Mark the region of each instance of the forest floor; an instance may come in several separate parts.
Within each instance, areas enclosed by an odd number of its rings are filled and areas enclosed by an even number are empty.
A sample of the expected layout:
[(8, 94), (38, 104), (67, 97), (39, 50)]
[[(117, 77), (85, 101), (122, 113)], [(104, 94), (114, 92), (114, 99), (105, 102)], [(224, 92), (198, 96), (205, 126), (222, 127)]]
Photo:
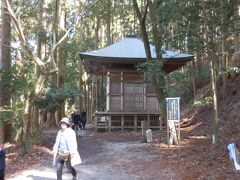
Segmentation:
[[(119, 180), (132, 179), (142, 179), (146, 180), (155, 179), (180, 179), (184, 180), (191, 179), (240, 179), (240, 174), (234, 170), (233, 166), (229, 159), (226, 147), (222, 148), (226, 150), (216, 154), (216, 151), (212, 145), (209, 136), (200, 135), (202, 136), (191, 135), (188, 128), (182, 130), (182, 136), (181, 147), (175, 146), (168, 146), (165, 141), (167, 137), (157, 131), (153, 131), (153, 143), (141, 143), (141, 131), (126, 131), (104, 132), (96, 132), (93, 128), (89, 128), (85, 131), (82, 131), (81, 135), (78, 139), (79, 149), (83, 163), (76, 167), (78, 174), (78, 179), (85, 180), (98, 179), (102, 180), (109, 179)], [(45, 131), (42, 145), (34, 146), (34, 152), (24, 157), (19, 156), (21, 149), (17, 146), (8, 144), (7, 152), (8, 150), (7, 162), (6, 179), (10, 179), (15, 180), (19, 179), (48, 180), (56, 179), (56, 175), (55, 171), (52, 167), (52, 160), (51, 149), (53, 145), (57, 131), (56, 129), (53, 129)], [(64, 179), (71, 179), (70, 175), (65, 169)], [(196, 128), (194, 126), (190, 128)]]
[[(82, 131), (81, 135), (78, 139), (79, 149), (83, 162), (82, 164), (76, 167), (79, 175), (79, 179), (84, 180), (98, 179), (102, 180), (109, 179), (119, 180), (132, 179), (161, 179), (165, 180), (172, 179), (182, 180), (201, 179), (217, 180), (234, 179), (240, 179), (240, 172), (235, 170), (228, 154), (227, 145), (234, 142), (239, 146), (240, 128), (240, 115), (239, 111), (240, 107), (240, 75), (228, 80), (227, 93), (223, 91), (221, 80), (218, 81), (219, 117), (220, 121), (219, 126), (218, 140), (216, 145), (211, 144), (212, 122), (212, 105), (207, 105), (199, 107), (192, 107), (187, 109), (182, 112), (181, 131), (181, 144), (180, 148), (174, 145), (168, 146), (166, 142), (166, 132), (153, 131), (153, 143), (141, 143), (141, 131), (128, 131), (96, 132), (89, 124), (86, 131)], [(42, 143), (38, 145), (34, 146), (33, 152), (23, 157), (21, 155), (21, 146), (14, 144), (6, 144), (7, 156), (6, 160), (7, 164), (6, 175), (7, 179), (18, 179), (51, 180), (56, 178), (55, 171), (52, 167), (52, 159), (51, 150), (57, 133), (57, 129), (45, 129)], [(207, 85), (200, 89), (198, 96), (202, 98), (209, 96), (211, 92), (211, 86)], [(64, 177), (71, 180), (71, 176), (65, 171)]]

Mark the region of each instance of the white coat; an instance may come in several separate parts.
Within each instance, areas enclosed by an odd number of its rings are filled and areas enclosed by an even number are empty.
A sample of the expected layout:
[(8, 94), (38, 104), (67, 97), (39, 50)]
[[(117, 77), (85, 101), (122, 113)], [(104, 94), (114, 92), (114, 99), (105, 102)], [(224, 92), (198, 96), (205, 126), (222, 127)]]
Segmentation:
[[(70, 127), (66, 129), (65, 135), (66, 135), (68, 140), (67, 143), (67, 144), (70, 154), (74, 154), (74, 156), (69, 158), (71, 158), (71, 165), (74, 166), (82, 163), (82, 161), (79, 153), (78, 152), (77, 147), (78, 149), (77, 143), (75, 131), (71, 128)], [(56, 166), (56, 158), (60, 141), (60, 138), (62, 130), (60, 130), (57, 135), (55, 143), (53, 147), (53, 155), (54, 153), (53, 160), (53, 166)]]

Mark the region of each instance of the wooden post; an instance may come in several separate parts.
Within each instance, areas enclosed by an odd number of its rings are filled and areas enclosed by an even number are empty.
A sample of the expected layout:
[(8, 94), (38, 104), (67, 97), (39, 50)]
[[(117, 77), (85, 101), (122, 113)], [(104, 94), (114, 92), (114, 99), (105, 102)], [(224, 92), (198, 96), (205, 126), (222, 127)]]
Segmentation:
[(98, 118), (99, 118), (96, 114), (93, 118), (94, 125), (95, 131), (97, 131), (98, 123)]
[(108, 129), (110, 133), (111, 130), (111, 120), (112, 116), (110, 114), (108, 124)]
[(159, 129), (161, 133), (163, 129), (162, 130), (162, 125), (163, 121), (161, 115), (159, 115)]
[(180, 121), (176, 122), (179, 124), (177, 124), (178, 126), (178, 130), (177, 128), (178, 134), (178, 139), (179, 153), (179, 158), (181, 155), (181, 150), (180, 152), (181, 147), (181, 143), (180, 132)]
[(124, 99), (124, 94), (123, 89), (124, 91), (123, 86), (123, 72), (121, 72), (121, 111), (125, 110), (124, 109), (123, 104), (124, 106), (124, 101), (123, 103)]
[(150, 128), (150, 114), (147, 114), (147, 128)]
[(106, 100), (106, 111), (109, 111), (110, 109), (110, 72), (107, 72), (107, 80), (106, 95), (107, 95)]
[(105, 116), (105, 129), (106, 131), (109, 130), (109, 122), (110, 116)]
[(146, 121), (141, 121), (142, 135), (142, 143), (146, 143)]
[(147, 86), (143, 85), (143, 110), (146, 111), (146, 107), (147, 105), (146, 106), (147, 102), (147, 98), (146, 87)]
[(124, 130), (124, 115), (121, 115), (121, 130)]
[(135, 113), (134, 118), (134, 130), (137, 130), (137, 115)]

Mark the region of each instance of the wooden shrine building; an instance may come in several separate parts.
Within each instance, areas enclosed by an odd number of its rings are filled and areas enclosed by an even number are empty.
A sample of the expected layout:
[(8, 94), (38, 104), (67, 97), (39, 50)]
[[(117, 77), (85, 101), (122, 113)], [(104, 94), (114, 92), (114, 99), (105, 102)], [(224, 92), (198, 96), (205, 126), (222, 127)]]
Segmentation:
[[(141, 76), (135, 66), (146, 61), (146, 55), (143, 42), (135, 36), (131, 35), (126, 37), (120, 41), (104, 48), (89, 52), (80, 53), (80, 57), (84, 64), (86, 72), (90, 74), (102, 75), (106, 75), (107, 81), (106, 92), (106, 110), (103, 112), (95, 112), (95, 122), (96, 128), (105, 128), (110, 130), (113, 129), (118, 128), (122, 129), (131, 128), (136, 130), (141, 127), (141, 121), (146, 120), (148, 128), (160, 128), (160, 117), (158, 102), (152, 86), (146, 85), (144, 83)], [(189, 61), (193, 60), (193, 55), (185, 54), (169, 51), (164, 51), (163, 56), (165, 60), (164, 69), (167, 74), (185, 65)], [(156, 58), (155, 49), (154, 45), (150, 45), (152, 58)]]

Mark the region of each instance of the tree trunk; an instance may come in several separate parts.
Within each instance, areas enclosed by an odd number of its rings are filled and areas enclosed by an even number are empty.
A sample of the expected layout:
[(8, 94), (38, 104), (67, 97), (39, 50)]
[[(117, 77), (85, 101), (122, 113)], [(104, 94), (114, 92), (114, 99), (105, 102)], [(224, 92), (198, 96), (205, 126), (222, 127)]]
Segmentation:
[[(147, 60), (150, 61), (152, 60), (149, 41), (146, 28), (146, 20), (148, 5), (149, 7), (150, 17), (152, 25), (152, 31), (154, 42), (156, 45), (156, 52), (157, 58), (156, 56), (157, 61), (158, 61), (163, 64), (164, 63), (162, 58), (161, 49), (161, 44), (160, 29), (159, 31), (157, 16), (156, 11), (154, 8), (151, 0), (148, 0), (147, 3), (144, 14), (142, 15), (140, 11), (136, 0), (133, 0), (133, 3), (135, 11), (139, 20), (140, 27), (141, 33), (143, 40), (146, 53)], [(158, 101), (160, 105), (160, 109), (162, 116), (163, 119), (166, 120), (166, 107), (165, 100), (166, 96), (164, 92), (165, 92), (166, 87), (165, 82), (165, 74), (163, 70), (163, 66), (162, 64), (162, 69), (158, 69), (162, 72), (159, 77), (154, 77), (151, 79)]]
[(23, 140), (24, 154), (27, 154), (31, 152), (32, 150), (32, 140), (31, 125), (32, 127), (31, 120), (31, 115), (32, 103), (30, 99), (30, 92), (28, 92), (25, 96), (25, 100), (24, 115), (23, 120), (24, 124), (23, 133)]
[[(53, 43), (54, 45), (59, 37), (58, 27), (59, 23), (60, 6), (60, 0), (55, 0), (55, 2), (53, 20), (52, 32), (53, 36)], [(47, 122), (48, 122), (50, 127), (52, 126), (56, 126), (56, 122), (57, 122), (56, 118), (55, 113), (51, 112), (48, 112), (47, 118)], [(50, 77), (52, 85), (53, 83), (56, 88), (57, 86), (57, 80), (58, 78), (56, 73), (52, 73)], [(58, 64), (59, 58), (56, 50), (53, 54), (56, 64)]]
[[(45, 59), (46, 45), (46, 34), (44, 28), (44, 20), (43, 16), (44, 12), (44, 8), (45, 0), (40, 0), (38, 6), (39, 11), (38, 18), (38, 24), (39, 30), (37, 36), (38, 34), (37, 47), (37, 56), (41, 59)], [(33, 127), (34, 141), (40, 138), (41, 138), (41, 124), (39, 108), (36, 106), (34, 106), (33, 109)], [(38, 79), (40, 75), (40, 68), (37, 64), (36, 66), (36, 70), (35, 75), (37, 80)], [(35, 138), (36, 137), (38, 138)]]
[(106, 32), (107, 40), (106, 44), (107, 46), (111, 44), (111, 16), (112, 18), (111, 11), (111, 0), (107, 0), (107, 10), (106, 8), (107, 12), (107, 19), (106, 17), (107, 24), (107, 28)]
[(234, 34), (234, 52), (240, 51), (239, 50), (239, 34), (240, 33), (236, 32)]
[[(235, 31), (234, 32), (234, 52), (240, 51), (239, 50), (240, 47), (239, 42), (240, 41), (239, 34), (239, 25), (238, 21), (235, 21), (234, 26)], [(235, 9), (234, 13), (235, 19), (239, 19), (240, 18), (240, 14), (239, 10), (240, 6), (239, 5), (235, 7)]]
[(215, 64), (213, 59), (214, 57), (215, 56), (211, 55), (209, 60), (210, 60), (211, 77), (212, 81), (211, 82), (212, 86), (213, 98), (213, 128), (212, 139), (212, 143), (215, 144), (217, 143), (217, 135), (219, 119), (218, 114), (218, 108), (217, 93), (216, 76), (215, 68)]
[(56, 122), (57, 123), (55, 120), (55, 113), (53, 112), (47, 112), (47, 120), (46, 125), (47, 123), (48, 127), (56, 127), (57, 126)]
[(168, 144), (170, 145), (174, 144), (178, 145), (179, 144), (179, 140), (180, 140), (178, 136), (178, 133), (176, 127), (176, 122), (172, 121), (169, 121), (168, 124), (169, 129), (169, 133), (170, 135)]
[[(216, 28), (214, 23), (208, 20), (210, 19), (204, 18), (204, 24), (206, 36), (207, 45), (207, 49), (206, 49), (208, 56), (208, 60), (210, 65), (211, 77), (212, 92), (213, 102), (213, 107), (212, 126), (212, 144), (216, 144), (217, 142), (218, 125), (219, 123), (218, 110), (217, 91), (216, 77), (215, 60), (216, 57), (213, 55), (215, 54), (214, 45), (215, 30)], [(211, 14), (210, 14), (210, 15), (214, 16)], [(205, 12), (205, 9), (204, 10)]]
[[(56, 0), (55, 15), (54, 14), (53, 28), (53, 32), (55, 33), (53, 37), (53, 43), (51, 44), (51, 48), (49, 51), (49, 60), (45, 61), (33, 53), (35, 52), (31, 49), (33, 49), (28, 41), (27, 37), (25, 36), (24, 31), (22, 24), (20, 20), (20, 14), (22, 13), (15, 13), (11, 7), (9, 0), (2, 0), (3, 4), (5, 4), (9, 15), (10, 15), (13, 22), (14, 28), (18, 36), (23, 50), (29, 58), (36, 62), (39, 66), (41, 72), (37, 80), (36, 86), (35, 89), (35, 93), (33, 96), (39, 93), (41, 90), (46, 79), (49, 75), (57, 72), (58, 71), (55, 59), (56, 59), (56, 56), (55, 51), (60, 44), (67, 38), (67, 36), (71, 30), (75, 27), (75, 24), (68, 29), (63, 37), (59, 40), (58, 40), (56, 32), (57, 32), (58, 26), (59, 5), (59, 0)], [(26, 105), (25, 107), (26, 113), (25, 118), (24, 118), (27, 124), (26, 124), (24, 136), (25, 140), (24, 141), (28, 139), (26, 138), (31, 138), (31, 136), (26, 137), (26, 134), (30, 134), (29, 133), (31, 126), (31, 120), (29, 123), (28, 119), (32, 115), (28, 113), (27, 112), (31, 111), (31, 103), (28, 94)], [(88, 11), (90, 9), (100, 0), (95, 0), (90, 6), (86, 6), (82, 11), (80, 17), (83, 18)], [(10, 32), (11, 32), (9, 27), (9, 29), (5, 28), (8, 26), (3, 26), (3, 28)], [(27, 152), (30, 149), (28, 145), (29, 144), (26, 144), (26, 148)], [(8, 129), (8, 133), (12, 132), (12, 131)], [(54, 123), (55, 125), (55, 121), (53, 121), (52, 124)], [(52, 79), (56, 79), (55, 77)]]
[[(59, 88), (64, 86), (64, 79), (62, 75), (62, 73), (64, 69), (66, 63), (67, 55), (67, 51), (65, 46), (63, 45), (59, 47), (59, 52), (58, 67), (57, 81), (57, 85)], [(61, 30), (66, 29), (66, 12), (65, 1), (60, 11), (60, 21), (59, 19), (60, 28), (59, 33), (61, 37), (66, 33)], [(57, 123), (61, 118), (65, 116), (65, 101), (58, 110), (57, 113), (57, 118), (56, 116)]]
[(226, 70), (228, 66), (228, 56), (229, 56), (227, 52), (225, 52), (224, 54), (223, 52), (222, 59), (222, 69), (223, 67), (222, 73), (223, 87), (222, 86), (223, 90), (223, 98), (225, 98), (227, 91), (227, 82), (228, 84), (227, 78), (228, 80)]
[[(226, 73), (224, 72), (226, 67), (227, 50), (227, 45), (226, 47), (227, 41), (227, 37), (226, 32), (228, 28), (226, 21), (227, 21), (225, 16), (224, 12), (221, 12), (220, 16), (221, 16), (221, 46), (222, 56), (219, 64), (220, 64), (221, 68), (220, 66), (220, 71), (222, 79), (223, 85), (223, 96), (225, 99), (226, 93), (227, 80)], [(224, 7), (224, 3), (223, 0), (220, 1), (221, 7), (222, 8)]]
[(151, 21), (152, 25), (152, 30), (153, 38), (155, 43), (156, 51), (156, 57), (159, 62), (162, 63), (161, 69), (159, 69), (160, 72), (159, 77), (155, 77), (152, 81), (153, 86), (157, 95), (158, 100), (160, 104), (160, 107), (161, 113), (164, 119), (166, 120), (166, 104), (165, 100), (166, 96), (165, 73), (163, 67), (164, 61), (161, 54), (162, 44), (161, 31), (163, 31), (163, 29), (160, 25), (158, 28), (157, 10), (155, 9), (151, 0), (148, 0), (150, 16)]
[[(101, 21), (100, 22), (100, 17), (98, 16), (94, 19), (96, 19), (95, 25), (96, 23), (95, 34), (95, 49), (98, 49), (99, 47), (99, 32)], [(107, 42), (109, 41), (111, 40), (107, 40)]]
[[(4, 8), (6, 3), (2, 0), (1, 3), (1, 15), (2, 19), (1, 34), (1, 51), (0, 49), (1, 54), (0, 65), (0, 69), (4, 70), (4, 72), (9, 73), (11, 73), (9, 71), (11, 67), (11, 52), (10, 48), (11, 36), (11, 19), (6, 8)], [(8, 119), (4, 124), (1, 120), (3, 119), (1, 118), (0, 119), (0, 144), (7, 141), (11, 141), (12, 139), (12, 124), (11, 119)], [(6, 107), (10, 107), (11, 105), (11, 101), (10, 84), (10, 80), (6, 79), (4, 85), (2, 90), (1, 88), (2, 95), (0, 98), (0, 109), (4, 108), (4, 106)], [(1, 112), (0, 111), (0, 116), (1, 117)], [(11, 1), (8, 2), (11, 3)]]
[(195, 69), (196, 65), (195, 59), (192, 64), (192, 67), (194, 71), (193, 72), (192, 80), (193, 88), (194, 99), (195, 99), (197, 92), (197, 83), (195, 82), (197, 82), (196, 78), (197, 80), (196, 73), (196, 67)]

